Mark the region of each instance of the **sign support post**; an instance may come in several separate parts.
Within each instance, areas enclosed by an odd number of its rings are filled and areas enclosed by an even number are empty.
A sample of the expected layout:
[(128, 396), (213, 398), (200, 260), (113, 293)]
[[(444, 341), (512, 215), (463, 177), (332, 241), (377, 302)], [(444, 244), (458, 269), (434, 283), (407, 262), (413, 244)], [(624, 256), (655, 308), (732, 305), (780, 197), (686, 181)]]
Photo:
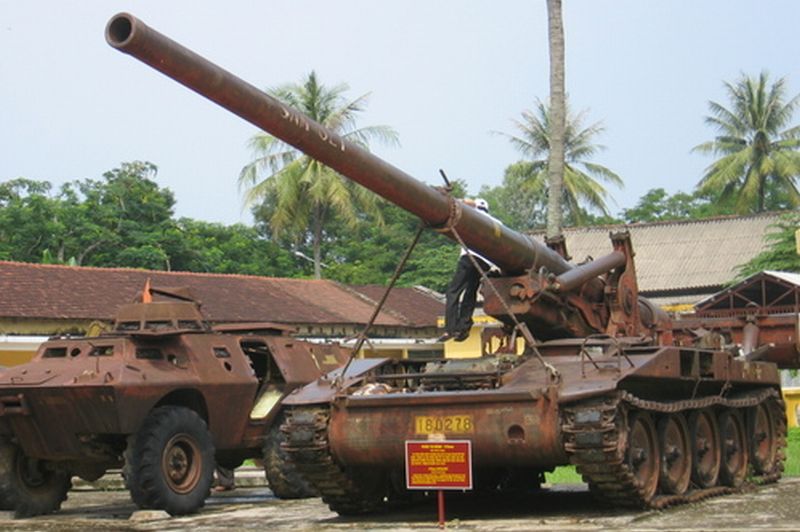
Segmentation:
[(438, 525), (440, 529), (445, 529), (445, 513), (444, 494), (444, 490), (437, 490), (438, 500)]
[(471, 441), (467, 440), (406, 440), (405, 445), (406, 485), (407, 489), (437, 491), (438, 514), (439, 528), (445, 528), (445, 515), (444, 490), (472, 490), (472, 462)]

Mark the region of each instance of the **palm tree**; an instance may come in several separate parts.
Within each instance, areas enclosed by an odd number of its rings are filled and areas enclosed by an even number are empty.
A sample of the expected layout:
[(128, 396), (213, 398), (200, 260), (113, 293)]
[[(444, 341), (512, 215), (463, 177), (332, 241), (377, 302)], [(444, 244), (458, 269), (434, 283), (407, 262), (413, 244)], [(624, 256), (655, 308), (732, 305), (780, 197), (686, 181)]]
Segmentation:
[(716, 128), (720, 133), (714, 140), (697, 145), (692, 151), (722, 156), (707, 168), (698, 186), (700, 191), (717, 193), (721, 201), (732, 201), (738, 213), (761, 212), (765, 209), (765, 200), (771, 195), (777, 195), (786, 199), (791, 206), (798, 206), (800, 202), (796, 181), (800, 171), (800, 126), (786, 128), (800, 99), (800, 95), (785, 100), (785, 81), (782, 77), (770, 86), (767, 72), (762, 72), (757, 79), (744, 75), (734, 83), (725, 83), (731, 105), (730, 109), (712, 101), (708, 103), (711, 114), (705, 118), (706, 123)]
[[(248, 143), (257, 157), (240, 171), (239, 185), (246, 187), (245, 202), (250, 205), (268, 199), (272, 206), (269, 224), (275, 235), (285, 232), (300, 240), (311, 240), (315, 278), (321, 278), (321, 245), (325, 235), (324, 230), (331, 217), (337, 215), (349, 225), (355, 225), (361, 212), (380, 220), (376, 196), (366, 189), (345, 178), (325, 165), (305, 155), (295, 148), (268, 134), (262, 132), (253, 136)], [(313, 70), (302, 83), (286, 85), (269, 91), (272, 96), (302, 112), (312, 119), (351, 142), (367, 150), (370, 140), (377, 140), (392, 144), (397, 144), (397, 133), (389, 126), (356, 127), (356, 115), (364, 110), (369, 95), (363, 95), (353, 100), (346, 99), (343, 94), (349, 87), (343, 84), (328, 88), (319, 82)]]
[[(578, 224), (584, 222), (581, 204), (609, 215), (606, 201), (608, 193), (599, 180), (622, 187), (624, 182), (618, 175), (604, 166), (588, 161), (605, 146), (594, 143), (593, 139), (605, 130), (600, 121), (583, 128), (586, 111), (573, 116), (567, 104), (565, 111), (565, 128), (564, 141), (565, 157), (562, 199), (565, 209)], [(523, 111), (521, 120), (513, 120), (518, 135), (504, 134), (525, 158), (509, 166), (506, 170), (506, 178), (513, 177), (516, 182), (522, 182), (527, 192), (539, 194), (549, 189), (548, 171), (551, 137), (550, 110), (541, 101), (537, 101), (536, 112), (528, 110)], [(548, 197), (548, 216), (552, 205)]]
[(550, 119), (548, 165), (548, 204), (546, 233), (548, 238), (553, 238), (561, 234), (562, 218), (562, 201), (565, 176), (566, 95), (565, 90), (565, 51), (561, 0), (547, 0), (549, 57), (550, 61)]

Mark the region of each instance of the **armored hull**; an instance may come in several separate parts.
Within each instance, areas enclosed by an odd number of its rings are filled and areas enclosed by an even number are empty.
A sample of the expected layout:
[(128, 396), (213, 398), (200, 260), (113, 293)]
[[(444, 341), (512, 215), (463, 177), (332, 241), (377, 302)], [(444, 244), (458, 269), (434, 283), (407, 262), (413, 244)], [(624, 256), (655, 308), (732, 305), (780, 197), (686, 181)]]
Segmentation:
[[(738, 489), (748, 477), (759, 483), (777, 480), (782, 470), (786, 428), (776, 364), (765, 361), (778, 354), (777, 345), (789, 346), (787, 367), (798, 367), (797, 304), (778, 340), (757, 337), (771, 320), (748, 315), (724, 323), (702, 320), (702, 326), (676, 323), (651, 302), (639, 297), (632, 244), (628, 232), (612, 233), (610, 254), (579, 265), (570, 264), (565, 243), (557, 239), (542, 243), (509, 228), (453, 197), (450, 188), (429, 186), (161, 34), (128, 13), (120, 13), (108, 22), (105, 39), (115, 49), (127, 53), (420, 218), (422, 223), (493, 262), (501, 271), (497, 277), (483, 279), (484, 311), (504, 324), (496, 343), (474, 359), (422, 363), (406, 361), (357, 360), (291, 394), (283, 402), (288, 408), (279, 438), (281, 447), (334, 510), (344, 514), (378, 510), (410, 498), (403, 479), (404, 441), (411, 439), (470, 439), (473, 443), (477, 490), (531, 489), (539, 484), (542, 472), (562, 464), (575, 464), (597, 497), (612, 504), (660, 507)], [(735, 340), (749, 327), (748, 341)], [(717, 326), (716, 334), (699, 335)]]
[(291, 328), (271, 323), (235, 324), (210, 328), (200, 312), (198, 303), (187, 301), (150, 301), (122, 306), (112, 332), (89, 338), (53, 338), (44, 343), (30, 363), (6, 369), (0, 376), (0, 505), (22, 517), (56, 511), (69, 492), (72, 475), (94, 481), (111, 468), (121, 468), (135, 504), (183, 515), (198, 510), (208, 495), (215, 465), (234, 468), (247, 458), (262, 458), (273, 493), (286, 499), (314, 495), (314, 490), (295, 473), (275, 439), (283, 420), (279, 403), (286, 394), (344, 363), (346, 353), (336, 345), (319, 345), (297, 340), (288, 335)]
[(575, 464), (598, 498), (621, 506), (660, 507), (736, 490), (746, 481), (767, 482), (778, 480), (783, 466), (786, 426), (775, 364), (741, 361), (727, 352), (633, 345), (621, 341), (600, 343), (557, 341), (540, 345), (541, 360), (534, 357), (473, 359), (418, 365), (386, 360), (364, 371), (350, 371), (339, 387), (310, 386), (286, 398), (285, 447), (300, 469), (316, 485), (332, 509), (343, 514), (372, 512), (412, 497), (404, 488), (404, 441), (426, 439), (471, 439), (475, 480), (478, 490), (529, 490), (539, 485), (542, 473), (560, 465)]

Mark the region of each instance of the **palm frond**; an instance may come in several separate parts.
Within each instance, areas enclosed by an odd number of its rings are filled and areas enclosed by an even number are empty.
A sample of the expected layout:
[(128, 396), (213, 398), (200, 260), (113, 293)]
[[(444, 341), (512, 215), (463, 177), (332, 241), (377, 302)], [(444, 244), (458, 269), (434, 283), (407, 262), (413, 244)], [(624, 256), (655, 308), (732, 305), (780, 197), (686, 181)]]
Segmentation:
[(785, 79), (781, 78), (770, 84), (769, 75), (763, 70), (757, 77), (750, 77), (743, 74), (737, 81), (724, 83), (731, 105), (727, 108), (715, 102), (709, 102), (710, 115), (705, 118), (705, 122), (722, 133), (715, 140), (695, 146), (692, 151), (722, 156), (709, 166), (698, 184), (701, 191), (719, 194), (721, 198), (729, 199), (735, 195), (736, 208), (740, 213), (760, 210), (770, 187), (784, 187), (791, 198), (795, 180), (800, 173), (800, 165), (795, 164), (795, 157), (785, 155), (800, 150), (800, 127), (796, 126), (784, 129), (791, 119), (794, 111), (800, 103), (800, 95), (796, 95), (787, 101), (785, 97), (786, 87)]
[(355, 129), (344, 136), (347, 140), (365, 149), (369, 149), (369, 144), (373, 141), (377, 141), (383, 145), (395, 147), (399, 145), (399, 135), (392, 127), (380, 125), (382, 126), (371, 126)]
[(591, 175), (598, 177), (604, 181), (615, 185), (621, 188), (624, 188), (624, 182), (620, 176), (604, 166), (599, 164), (587, 162), (580, 163), (586, 168)]
[[(606, 203), (607, 191), (593, 177), (621, 187), (623, 183), (621, 177), (602, 165), (593, 163), (589, 160), (606, 147), (595, 142), (595, 138), (604, 132), (605, 128), (601, 121), (583, 127), (588, 111), (582, 111), (574, 115), (567, 105), (565, 140), (564, 209), (577, 221), (581, 221), (583, 214), (580, 204), (584, 203), (590, 208), (608, 214)], [(514, 163), (505, 169), (505, 181), (512, 179), (527, 190), (538, 193), (547, 189), (547, 155), (550, 149), (549, 129), (550, 125), (549, 109), (541, 100), (537, 100), (533, 110), (523, 110), (521, 120), (511, 120), (517, 134), (496, 133), (504, 136), (528, 161)], [(576, 170), (576, 165), (582, 166), (586, 171)]]

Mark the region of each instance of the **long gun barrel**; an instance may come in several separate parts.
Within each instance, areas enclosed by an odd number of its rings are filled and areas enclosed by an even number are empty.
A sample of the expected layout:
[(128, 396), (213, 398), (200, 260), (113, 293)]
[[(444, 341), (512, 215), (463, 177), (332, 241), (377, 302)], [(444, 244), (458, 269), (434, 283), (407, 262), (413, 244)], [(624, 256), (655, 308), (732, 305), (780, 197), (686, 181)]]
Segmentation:
[[(239, 78), (158, 32), (128, 13), (120, 13), (111, 18), (106, 27), (106, 40), (112, 47), (129, 54), (260, 128), (417, 216), (432, 227), (454, 227), (469, 248), (488, 258), (507, 274), (520, 274), (532, 268), (543, 268), (557, 276), (573, 267), (558, 254), (545, 246), (494, 221), (472, 208), (460, 208), (443, 192), (420, 181), (340, 136)], [(450, 231), (444, 231), (447, 236), (454, 237)]]
[[(520, 319), (533, 326), (539, 338), (578, 337), (596, 333), (638, 335), (665, 321), (667, 317), (646, 300), (638, 298), (630, 245), (618, 241), (612, 254), (576, 268), (554, 250), (453, 199), (447, 192), (421, 182), (232, 74), (158, 32), (128, 13), (121, 13), (111, 18), (106, 27), (106, 40), (113, 47), (134, 57), (400, 207), (453, 240), (462, 240), (467, 247), (490, 260), (506, 275), (492, 284), (501, 291), (484, 292), (486, 312), (510, 324)], [(537, 294), (545, 290), (554, 295), (540, 300)], [(501, 292), (514, 299), (510, 308)], [(600, 276), (609, 273), (613, 286)], [(535, 272), (538, 281), (527, 272)]]

